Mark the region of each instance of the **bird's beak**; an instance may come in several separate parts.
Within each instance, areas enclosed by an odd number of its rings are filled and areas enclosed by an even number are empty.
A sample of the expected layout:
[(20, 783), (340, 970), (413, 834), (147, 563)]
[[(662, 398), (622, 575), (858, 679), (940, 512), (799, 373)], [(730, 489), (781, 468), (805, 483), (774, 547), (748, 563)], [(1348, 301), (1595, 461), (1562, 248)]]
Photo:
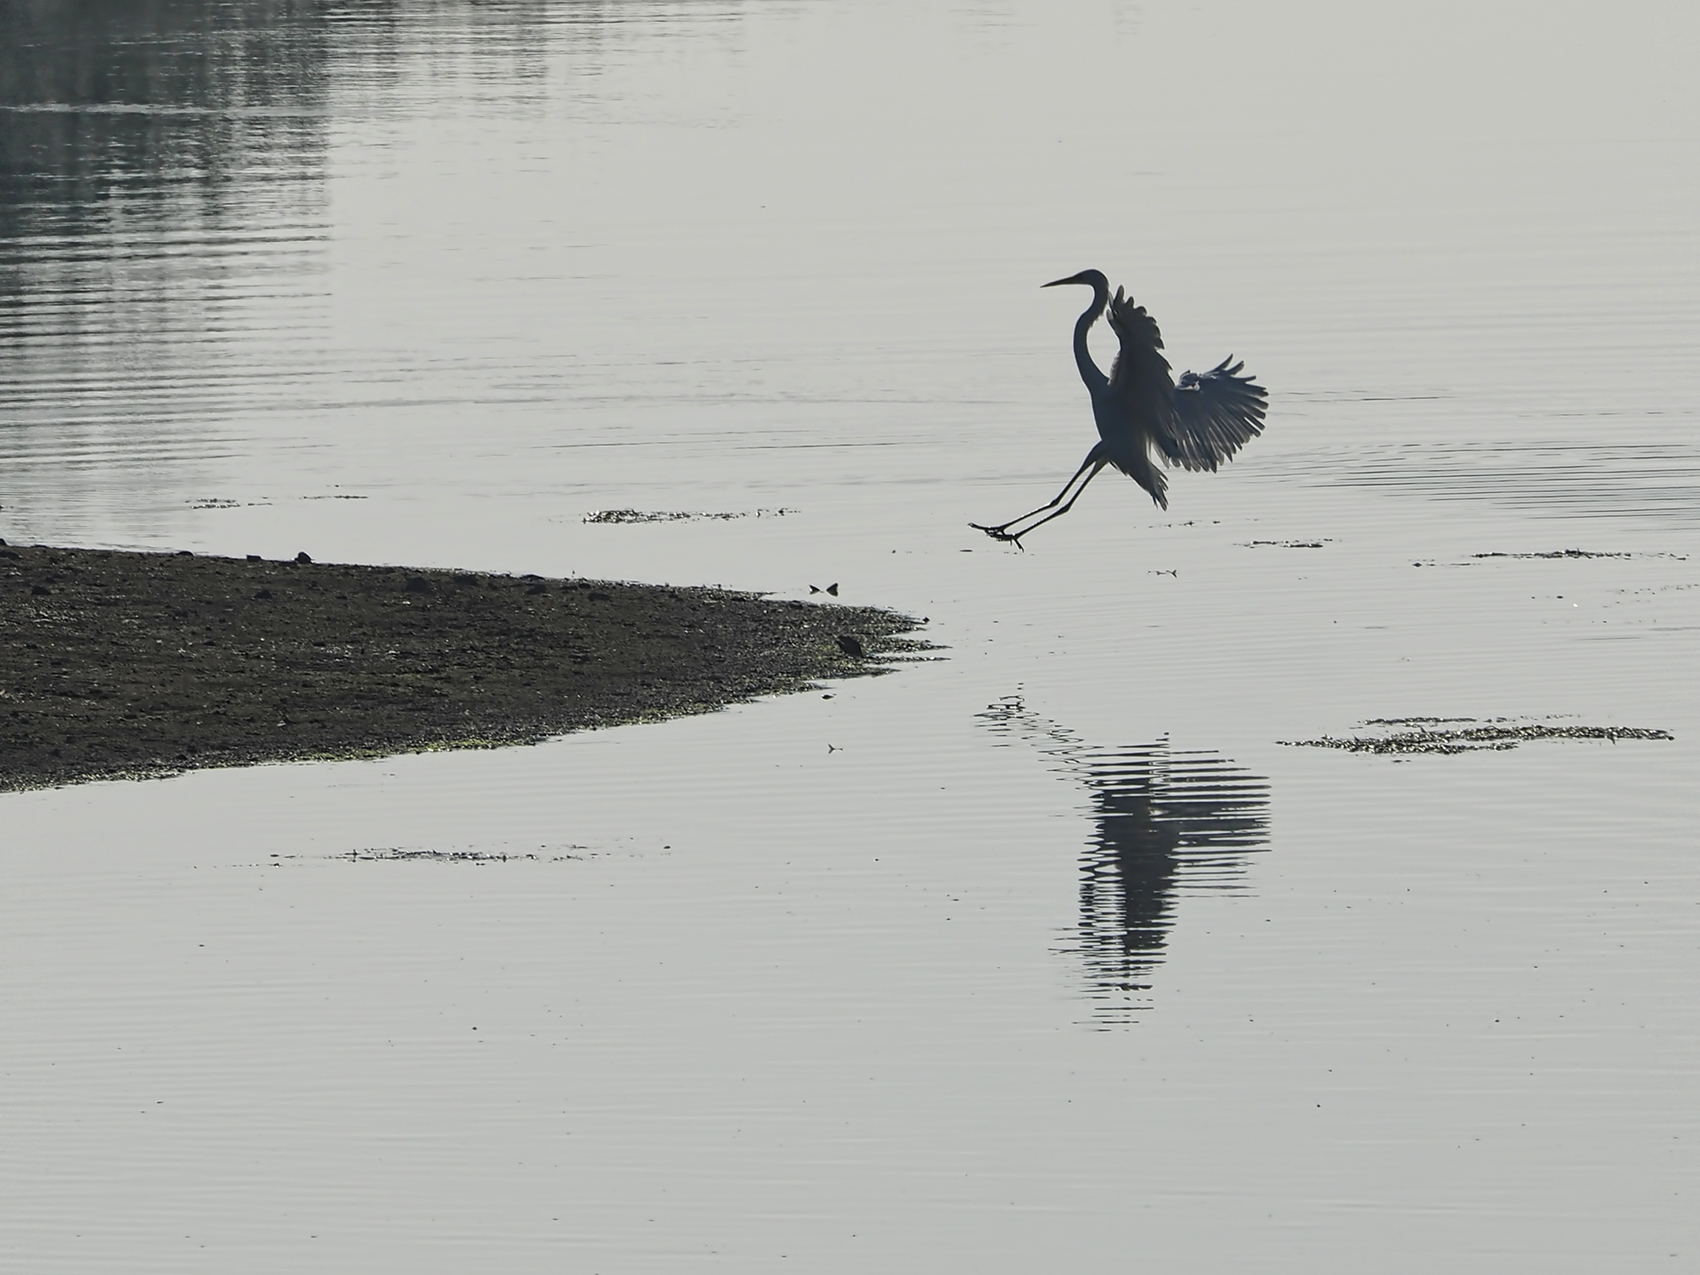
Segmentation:
[(1056, 280), (1043, 284), (1042, 288), (1078, 283), (1080, 279), (1079, 275), (1069, 277)]

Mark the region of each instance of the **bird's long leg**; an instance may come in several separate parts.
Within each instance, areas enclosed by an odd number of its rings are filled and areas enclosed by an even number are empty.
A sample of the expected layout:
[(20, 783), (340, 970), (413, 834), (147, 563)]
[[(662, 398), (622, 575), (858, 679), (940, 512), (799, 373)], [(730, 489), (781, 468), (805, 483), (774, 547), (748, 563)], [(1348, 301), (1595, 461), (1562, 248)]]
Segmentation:
[[(1098, 444), (1089, 454), (1053, 500), (1031, 511), (996, 526), (969, 523), (972, 528), (981, 530), (995, 539), (1020, 543), (1020, 538), (1041, 524), (1067, 512), (1082, 491), (1107, 461), (1102, 455), (1102, 444)], [(1020, 532), (1011, 533), (1008, 529), (1039, 514), (1047, 515)], [(1078, 480), (1080, 486), (1069, 495)], [(1084, 473), (1085, 481), (1079, 481)]]
[(1043, 524), (1067, 513), (1094, 477), (1108, 464), (1108, 460), (1098, 460), (1086, 477), (1075, 490), (1073, 495), (1059, 508), (1039, 519), (1019, 532), (1011, 534), (1006, 533), (996, 538), (1012, 540), (1019, 546), (1021, 538)]
[(984, 531), (995, 538), (1006, 538), (1007, 529), (1026, 519), (1056, 508), (1063, 500), (1075, 483), (1098, 459), (1099, 447), (1094, 447), (1080, 466), (1051, 501), (1002, 524), (991, 526), (970, 523), (970, 527)]

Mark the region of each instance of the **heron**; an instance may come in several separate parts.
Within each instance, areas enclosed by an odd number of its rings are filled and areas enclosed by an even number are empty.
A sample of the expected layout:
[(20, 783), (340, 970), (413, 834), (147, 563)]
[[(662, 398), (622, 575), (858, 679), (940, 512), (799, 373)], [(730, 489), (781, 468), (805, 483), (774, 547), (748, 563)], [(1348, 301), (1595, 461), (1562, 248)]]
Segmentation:
[[(1263, 428), (1267, 395), (1231, 356), (1204, 374), (1185, 372), (1177, 383), (1172, 379), (1158, 326), (1148, 313), (1118, 287), (1112, 300), (1105, 274), (1089, 269), (1041, 286), (1085, 285), (1093, 290), (1092, 302), (1075, 323), (1073, 346), (1078, 369), (1089, 394), (1100, 439), (1055, 499), (999, 526), (969, 524), (998, 540), (1020, 544), (1024, 535), (1069, 511), (1091, 480), (1107, 465), (1113, 465), (1139, 484), (1160, 508), (1167, 508), (1167, 474), (1153, 462), (1152, 446), (1167, 465), (1214, 472)], [(1087, 344), (1088, 331), (1106, 310), (1121, 347), (1108, 378), (1094, 363)]]

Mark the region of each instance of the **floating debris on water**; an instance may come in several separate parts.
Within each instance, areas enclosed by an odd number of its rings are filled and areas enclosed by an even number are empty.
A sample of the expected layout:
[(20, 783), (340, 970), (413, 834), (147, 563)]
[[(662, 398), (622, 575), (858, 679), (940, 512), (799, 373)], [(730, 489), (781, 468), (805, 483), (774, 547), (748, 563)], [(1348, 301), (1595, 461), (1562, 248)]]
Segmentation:
[(629, 508), (594, 511), (583, 518), (583, 522), (590, 524), (620, 524), (707, 520), (728, 521), (752, 517), (780, 517), (799, 512), (795, 509), (782, 507), (775, 509), (758, 509), (754, 511), (731, 512), (675, 511), (643, 511)]
[(1301, 549), (1320, 549), (1332, 541), (1330, 537), (1322, 540), (1254, 540), (1246, 543), (1246, 547), (1279, 547)]
[(1567, 549), (1554, 551), (1510, 553), (1506, 552), (1493, 552), (1477, 553), (1471, 556), (1478, 559), (1495, 558), (1540, 559), (1551, 559), (1570, 558), (1574, 559), (1615, 558), (1623, 559), (1634, 556), (1627, 552), (1600, 552), (1577, 549)]
[(1505, 751), (1528, 741), (1550, 739), (1635, 740), (1672, 740), (1676, 737), (1667, 730), (1630, 727), (1529, 724), (1482, 724), (1470, 718), (1420, 718), (1370, 719), (1362, 727), (1401, 727), (1387, 734), (1275, 742), (1289, 746), (1315, 747), (1386, 754), (1450, 754), (1488, 750)]
[[(540, 861), (559, 862), (584, 857), (571, 854), (546, 856), (533, 853), (513, 853), (454, 850), (384, 848), (378, 847), (354, 849), (327, 857), (353, 862), (392, 861), (468, 862), (475, 863)], [(582, 850), (586, 847), (573, 847)]]
[(1590, 551), (1573, 548), (1564, 550), (1529, 552), (1484, 552), (1471, 555), (1476, 559), (1500, 558), (1505, 559), (1598, 559), (1665, 558), (1687, 561), (1687, 554), (1667, 552)]

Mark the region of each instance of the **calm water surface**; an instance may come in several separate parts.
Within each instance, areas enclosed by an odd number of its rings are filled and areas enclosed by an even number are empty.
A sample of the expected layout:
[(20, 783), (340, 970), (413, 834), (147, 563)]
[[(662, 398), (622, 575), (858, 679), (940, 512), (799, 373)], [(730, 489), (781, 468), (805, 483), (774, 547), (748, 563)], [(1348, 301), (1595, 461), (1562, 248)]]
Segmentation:
[[(924, 617), (944, 659), (786, 700), (501, 752), (265, 768), (4, 797), (0, 918), (0, 1255), (16, 1270), (1034, 1270), (1089, 1264), (1205, 1270), (1686, 1270), (1700, 1253), (1696, 632), (1700, 632), (1699, 93), (1687, 61), (1700, 21), (1675, 3), (1579, 14), (1536, 8), (975, 3), (87, 4), (0, 11), (0, 532), (6, 539), (705, 583), (897, 606)], [(1241, 356), (1271, 389), (1270, 429), (1221, 475), (1176, 475), (1166, 514), (1114, 475), (1016, 554), (967, 529), (1046, 500), (1093, 440), (1066, 342), (1083, 295), (1036, 285), (1094, 265), (1152, 307), (1178, 368)], [(1565, 742), (1405, 759), (1288, 747), (1374, 719), (1425, 716), (1667, 728), (1674, 743)], [(641, 524), (586, 523), (611, 507), (744, 516)]]

